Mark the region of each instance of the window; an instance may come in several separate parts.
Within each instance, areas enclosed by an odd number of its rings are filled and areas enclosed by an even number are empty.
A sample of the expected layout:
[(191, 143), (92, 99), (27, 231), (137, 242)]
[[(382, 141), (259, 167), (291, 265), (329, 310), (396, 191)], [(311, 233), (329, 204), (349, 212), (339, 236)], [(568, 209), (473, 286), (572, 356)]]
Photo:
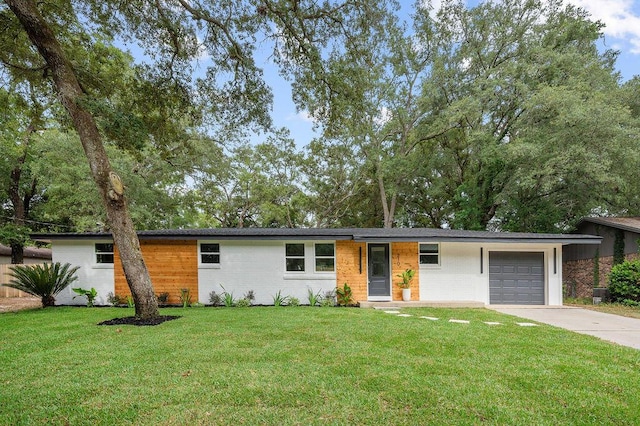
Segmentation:
[(425, 244), (419, 244), (419, 259), (420, 265), (439, 265), (439, 244), (435, 243), (427, 243)]
[(305, 271), (305, 255), (304, 244), (300, 243), (293, 244), (286, 244), (285, 249), (286, 271), (295, 272), (301, 272)]
[(95, 246), (96, 259), (96, 263), (101, 264), (114, 264), (114, 247), (113, 243), (96, 243)]
[(315, 245), (315, 272), (333, 272), (335, 269), (335, 260), (334, 243), (319, 243)]
[(201, 264), (220, 264), (220, 245), (217, 243), (204, 243), (200, 245), (200, 260)]

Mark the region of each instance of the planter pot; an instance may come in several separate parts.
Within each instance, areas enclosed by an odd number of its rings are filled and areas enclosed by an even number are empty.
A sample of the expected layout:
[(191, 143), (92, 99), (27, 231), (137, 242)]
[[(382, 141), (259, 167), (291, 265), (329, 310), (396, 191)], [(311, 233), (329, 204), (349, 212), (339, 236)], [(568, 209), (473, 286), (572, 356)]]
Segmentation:
[(411, 289), (409, 288), (403, 288), (402, 291), (402, 300), (405, 301), (410, 301), (411, 299)]
[(601, 303), (602, 302), (607, 302), (609, 297), (609, 293), (608, 288), (594, 288), (593, 291), (593, 304), (596, 305)]

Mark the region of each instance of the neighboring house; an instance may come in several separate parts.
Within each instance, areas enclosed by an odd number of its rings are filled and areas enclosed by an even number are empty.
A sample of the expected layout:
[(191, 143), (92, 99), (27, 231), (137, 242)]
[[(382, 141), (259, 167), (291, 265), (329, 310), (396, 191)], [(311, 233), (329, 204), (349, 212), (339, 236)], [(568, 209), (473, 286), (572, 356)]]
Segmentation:
[[(613, 262), (614, 248), (617, 240), (624, 252), (626, 259), (636, 258), (638, 254), (638, 239), (640, 239), (640, 217), (588, 217), (582, 219), (577, 226), (576, 234), (602, 236), (602, 242), (600, 246), (588, 245), (573, 245), (565, 246), (563, 250), (563, 276), (567, 294), (574, 297), (592, 297), (592, 290), (596, 284), (601, 287), (606, 287), (608, 283), (608, 278)], [(596, 270), (596, 260), (598, 260), (598, 266)]]
[[(6, 287), (2, 285), (7, 283), (12, 279), (9, 275), (11, 266), (11, 248), (0, 244), (0, 297), (30, 297), (30, 295), (13, 288)], [(50, 263), (52, 258), (52, 253), (51, 249), (31, 247), (25, 247), (23, 255), (23, 264), (35, 264)]]
[[(351, 288), (355, 301), (401, 301), (401, 289), (395, 284), (402, 279), (397, 276), (408, 268), (416, 271), (412, 286), (412, 300), (439, 302), (474, 302), (484, 304), (562, 305), (562, 246), (568, 244), (599, 244), (600, 237), (579, 235), (486, 232), (431, 229), (285, 229), (240, 228), (234, 229), (164, 230), (139, 232), (141, 247), (156, 293), (168, 292), (170, 303), (179, 303), (180, 288), (188, 288), (200, 303), (209, 303), (209, 293), (226, 291), (239, 298), (252, 289), (255, 293), (255, 304), (273, 304), (273, 297), (277, 292), (306, 302), (308, 291), (319, 292), (333, 291), (347, 282)], [(54, 261), (80, 266), (78, 286), (87, 288), (95, 287), (98, 292), (97, 304), (106, 304), (109, 291), (121, 296), (129, 294), (117, 251), (109, 234), (100, 233), (34, 234), (33, 239), (52, 242)], [(55, 299), (62, 304), (83, 304), (84, 300), (74, 299), (72, 290), (68, 289)]]
[[(25, 264), (31, 264), (51, 262), (52, 257), (52, 253), (51, 249), (44, 248), (28, 247), (24, 247), (23, 262)], [(7, 246), (0, 244), (0, 264), (11, 264), (11, 248)]]

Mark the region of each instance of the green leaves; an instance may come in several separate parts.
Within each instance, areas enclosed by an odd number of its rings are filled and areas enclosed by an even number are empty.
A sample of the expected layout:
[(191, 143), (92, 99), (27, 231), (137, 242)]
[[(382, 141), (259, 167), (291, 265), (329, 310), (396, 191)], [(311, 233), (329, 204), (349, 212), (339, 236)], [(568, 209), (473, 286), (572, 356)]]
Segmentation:
[[(87, 307), (93, 307), (94, 305), (94, 301), (97, 296), (97, 292), (95, 288), (92, 287), (90, 290), (88, 290), (81, 288), (72, 288), (72, 290), (80, 296), (84, 296), (87, 297)], [(77, 297), (79, 296), (74, 296), (74, 300)]]
[(55, 296), (61, 291), (77, 280), (75, 273), (79, 268), (79, 266), (73, 267), (68, 263), (63, 265), (58, 262), (50, 264), (17, 266), (11, 268), (9, 275), (14, 278), (5, 286), (14, 288), (41, 298), (43, 307), (55, 305)]

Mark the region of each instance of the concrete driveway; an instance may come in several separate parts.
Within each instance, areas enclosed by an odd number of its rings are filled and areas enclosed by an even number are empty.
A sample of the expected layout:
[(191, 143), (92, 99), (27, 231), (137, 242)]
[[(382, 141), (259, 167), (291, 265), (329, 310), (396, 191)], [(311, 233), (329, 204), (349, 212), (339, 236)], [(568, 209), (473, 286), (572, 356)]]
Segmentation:
[(487, 308), (503, 313), (516, 316), (562, 328), (579, 333), (591, 335), (601, 339), (640, 350), (640, 319), (631, 318), (579, 308), (572, 307), (526, 306), (506, 306), (492, 305)]

